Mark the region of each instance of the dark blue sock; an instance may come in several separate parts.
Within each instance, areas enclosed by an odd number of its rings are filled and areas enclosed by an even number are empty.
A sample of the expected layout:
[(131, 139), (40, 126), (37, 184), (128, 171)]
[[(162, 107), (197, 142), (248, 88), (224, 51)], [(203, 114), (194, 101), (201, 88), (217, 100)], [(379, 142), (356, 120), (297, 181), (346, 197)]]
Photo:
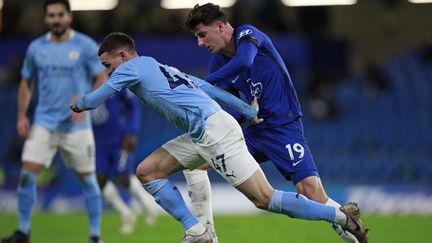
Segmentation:
[(100, 229), (102, 209), (102, 202), (100, 189), (96, 178), (95, 173), (87, 176), (83, 177), (81, 181), (84, 199), (90, 226), (90, 236), (100, 236)]
[(19, 223), (18, 230), (28, 235), (30, 229), (30, 225), (32, 214), (32, 209), (33, 205), (36, 200), (37, 188), (36, 180), (37, 178), (37, 174), (33, 172), (24, 169), (21, 170), (19, 185), (17, 191), (18, 197), (18, 201)]
[(335, 208), (333, 207), (318, 203), (308, 199), (304, 196), (297, 193), (274, 190), (271, 200), (268, 206), (268, 210), (272, 212), (285, 214), (292, 218), (296, 218), (312, 220), (325, 220), (330, 222), (334, 222), (336, 215)]
[(167, 179), (158, 179), (147, 183), (143, 185), (146, 190), (154, 197), (156, 202), (167, 212), (180, 222), (183, 226), (186, 231), (188, 229), (199, 222), (197, 218), (193, 215), (187, 207), (180, 193), (175, 185)]

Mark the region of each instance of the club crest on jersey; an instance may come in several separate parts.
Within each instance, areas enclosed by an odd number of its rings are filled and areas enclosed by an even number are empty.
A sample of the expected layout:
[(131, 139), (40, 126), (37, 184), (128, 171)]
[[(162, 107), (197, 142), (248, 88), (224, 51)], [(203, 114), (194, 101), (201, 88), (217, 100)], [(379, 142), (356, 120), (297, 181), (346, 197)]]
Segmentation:
[(252, 30), (250, 29), (246, 29), (242, 31), (241, 31), (239, 35), (238, 39), (241, 39), (243, 36), (248, 35), (252, 33)]
[(79, 52), (75, 50), (73, 50), (69, 52), (68, 55), (68, 59), (72, 61), (73, 61), (77, 60), (79, 56)]
[(254, 83), (251, 79), (250, 77), (247, 81), (248, 85), (249, 84), (251, 95), (255, 97), (260, 98), (260, 96), (262, 92), (263, 86), (261, 82)]

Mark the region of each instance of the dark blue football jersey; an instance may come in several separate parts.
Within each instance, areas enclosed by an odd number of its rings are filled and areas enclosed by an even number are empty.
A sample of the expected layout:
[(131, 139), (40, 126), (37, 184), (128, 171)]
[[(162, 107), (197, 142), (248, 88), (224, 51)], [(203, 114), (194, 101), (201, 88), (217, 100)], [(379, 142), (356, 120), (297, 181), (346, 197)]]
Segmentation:
[[(249, 52), (257, 51), (255, 56), (248, 55), (254, 59), (245, 61), (250, 62), (248, 67), (241, 69), (229, 68), (229, 66), (239, 66), (238, 62), (235, 58), (231, 59), (226, 57), (220, 53), (215, 54), (210, 64), (210, 75), (206, 76), (206, 80), (219, 86), (224, 89), (240, 91), (248, 103), (251, 102), (255, 95), (259, 100), (259, 104), (260, 108), (258, 116), (264, 118), (264, 122), (256, 126), (263, 128), (273, 127), (292, 122), (302, 116), (301, 110), (297, 95), (287, 69), (281, 57), (269, 37), (258, 29), (251, 25), (242, 25), (236, 29), (234, 34), (236, 51), (236, 56), (242, 54), (238, 51)], [(248, 47), (240, 49), (241, 44)], [(239, 60), (244, 62), (245, 60)]]

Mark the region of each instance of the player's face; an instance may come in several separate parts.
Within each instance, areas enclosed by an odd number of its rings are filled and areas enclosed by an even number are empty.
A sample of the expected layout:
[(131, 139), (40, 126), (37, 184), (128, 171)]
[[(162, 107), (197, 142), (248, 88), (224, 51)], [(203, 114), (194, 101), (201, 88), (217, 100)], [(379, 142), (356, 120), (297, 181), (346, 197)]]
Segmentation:
[(123, 63), (124, 59), (122, 57), (119, 53), (113, 53), (111, 54), (107, 52), (104, 52), (100, 57), (101, 64), (105, 66), (106, 72), (109, 76), (113, 73), (118, 66)]
[(225, 26), (224, 22), (218, 21), (210, 25), (205, 25), (201, 23), (195, 27), (194, 35), (197, 37), (198, 45), (201, 47), (206, 48), (213, 54), (218, 52), (222, 50), (227, 47), (227, 42), (224, 40), (223, 33)]
[(54, 4), (49, 4), (47, 7), (45, 15), (45, 22), (47, 25), (51, 33), (56, 36), (62, 36), (68, 29), (69, 28), (72, 21), (72, 17), (71, 13), (67, 11), (64, 5), (60, 3), (56, 3)]

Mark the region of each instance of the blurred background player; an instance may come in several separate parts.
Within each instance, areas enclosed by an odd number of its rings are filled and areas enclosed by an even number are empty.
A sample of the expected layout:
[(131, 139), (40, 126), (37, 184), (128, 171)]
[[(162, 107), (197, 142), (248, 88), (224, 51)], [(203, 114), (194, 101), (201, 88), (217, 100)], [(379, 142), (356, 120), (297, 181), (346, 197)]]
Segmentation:
[(181, 223), (185, 231), (182, 242), (213, 242), (212, 236), (200, 221), (190, 212), (177, 188), (167, 177), (180, 170), (196, 168), (206, 163), (210, 164), (225, 180), (242, 193), (258, 208), (291, 217), (312, 220), (324, 220), (342, 225), (347, 230), (361, 237), (366, 237), (366, 232), (360, 220), (359, 209), (354, 202), (338, 208), (324, 205), (310, 200), (298, 193), (275, 190), (268, 182), (259, 166), (247, 149), (241, 128), (234, 118), (224, 111), (218, 103), (234, 108), (253, 124), (262, 123), (262, 118), (257, 118), (256, 98), (250, 107), (240, 100), (200, 79), (181, 72), (176, 68), (158, 63), (154, 58), (137, 55), (133, 38), (123, 33), (110, 33), (104, 40), (98, 52), (110, 78), (96, 90), (81, 97), (74, 97), (70, 103), (70, 108), (78, 113), (95, 108), (117, 92), (128, 88), (155, 111), (184, 133), (161, 146), (144, 159), (137, 167), (137, 174), (144, 187), (164, 210)]
[(129, 234), (133, 232), (137, 219), (133, 210), (125, 202), (113, 182), (119, 182), (122, 186), (128, 190), (135, 200), (139, 203), (141, 210), (145, 217), (147, 224), (154, 225), (157, 214), (153, 198), (143, 189), (141, 184), (134, 173), (136, 168), (133, 163), (133, 158), (132, 154), (137, 142), (140, 121), (141, 121), (139, 102), (135, 96), (126, 89), (116, 95), (110, 98), (91, 112), (96, 145), (96, 168), (97, 178), (104, 198), (116, 211), (120, 213), (122, 220), (122, 226), (119, 231), (124, 234)]
[[(94, 81), (96, 86), (106, 81), (106, 75), (102, 66), (99, 62), (96, 43), (92, 39), (70, 28), (72, 17), (69, 2), (65, 0), (49, 0), (44, 3), (45, 19), (49, 32), (34, 40), (28, 48), (21, 73), (22, 77), (18, 92), (18, 106), (17, 129), (19, 135), (26, 140), (24, 146), (22, 154), (22, 166), (19, 185), (17, 190), (19, 221), (18, 229), (10, 236), (2, 239), (1, 243), (31, 242), (30, 235), (30, 225), (32, 214), (32, 207), (36, 200), (36, 178), (42, 169), (51, 165), (54, 155), (58, 150), (65, 163), (75, 171), (79, 178), (82, 189), (90, 225), (90, 243), (100, 242), (100, 228), (102, 208), (101, 196), (95, 173), (95, 147), (90, 118), (86, 112), (78, 115), (70, 111), (68, 107), (69, 100), (75, 95), (89, 92)], [(38, 101), (32, 127), (26, 114), (32, 94), (32, 85), (38, 86)]]
[[(302, 113), (296, 92), (285, 64), (268, 36), (252, 25), (242, 25), (235, 29), (230, 25), (225, 14), (218, 5), (209, 3), (201, 6), (197, 5), (190, 11), (184, 24), (197, 38), (197, 44), (201, 47), (208, 49), (213, 55), (210, 65), (210, 73), (205, 80), (231, 92), (245, 99), (248, 104), (256, 97), (259, 101), (260, 108), (258, 116), (264, 119), (262, 123), (243, 129), (247, 146), (250, 152), (259, 163), (271, 160), (286, 179), (292, 181), (298, 192), (315, 201), (338, 209), (342, 206), (327, 196), (322, 184), (314, 161), (303, 132)], [(209, 179), (206, 172), (199, 170), (191, 171), (185, 170), (184, 172), (189, 188), (193, 210), (200, 219), (215, 235), (211, 207), (211, 195)], [(333, 228), (342, 238), (345, 242), (358, 242), (356, 238), (337, 224), (332, 224)]]

